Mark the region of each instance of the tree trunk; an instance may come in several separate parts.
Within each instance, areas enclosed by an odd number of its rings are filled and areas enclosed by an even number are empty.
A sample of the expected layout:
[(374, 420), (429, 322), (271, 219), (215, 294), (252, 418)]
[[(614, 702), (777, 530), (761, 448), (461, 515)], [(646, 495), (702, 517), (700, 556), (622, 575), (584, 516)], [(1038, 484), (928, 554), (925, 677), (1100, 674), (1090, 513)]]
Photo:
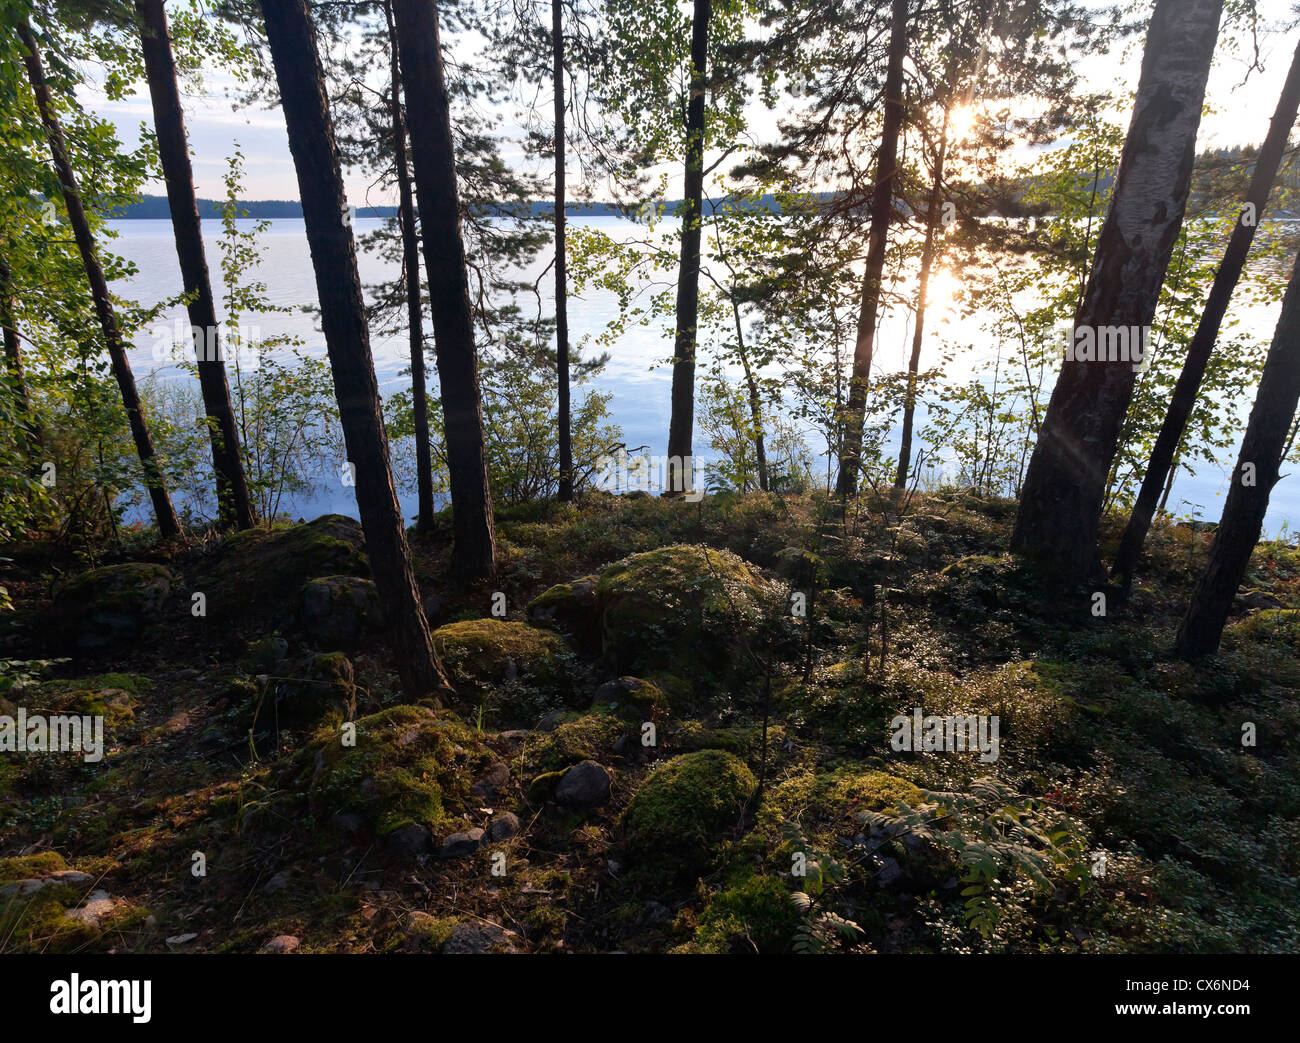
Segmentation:
[(1272, 487), (1277, 483), (1300, 393), (1300, 255), (1283, 299), (1280, 318), (1270, 347), (1225, 506), (1205, 570), (1198, 581), (1175, 641), (1178, 654), (1188, 660), (1216, 653), (1231, 606), (1260, 535)]
[(29, 23), (25, 19), (17, 28), (17, 33), (27, 53), (23, 56), (28, 78), (34, 94), (74, 235), (91, 290), (94, 305), (116, 381), (119, 387), (136, 450), (142, 466), (160, 535), (168, 538), (180, 535), (181, 527), (160, 471), (138, 392), (130, 367), (104, 271), (99, 261), (90, 227), (83, 208), (75, 176), (69, 160), (62, 132), (54, 113), (37, 43)]
[(405, 693), (411, 701), (451, 688), (435, 652), (414, 578), (401, 512), (391, 476), (389, 451), (370, 346), (365, 308), (338, 154), (314, 30), (305, 0), (260, 0), (296, 171), (320, 304), (320, 312), (349, 460), (355, 468), (355, 491), (373, 577), (381, 597)]
[(699, 285), (701, 257), (708, 43), (712, 6), (711, 0), (694, 0), (692, 27), (691, 62), (686, 128), (684, 192), (681, 214), (681, 244), (676, 305), (676, 326), (668, 446), (669, 468), (664, 493), (670, 495), (680, 495), (691, 490), (693, 479), (694, 376), (698, 335)]
[(453, 569), (470, 578), (490, 578), (495, 572), (494, 515), (485, 452), (476, 348), (460, 219), (458, 189), (449, 106), (440, 47), (437, 9), (434, 0), (394, 0), (393, 7), (399, 46), (400, 68), (407, 104), (407, 116), (433, 320), (450, 479), (454, 532)]
[(5, 257), (0, 254), (0, 334), (3, 338), (5, 366), (16, 397), (23, 424), (22, 448), (29, 464), (35, 464), (36, 452), (42, 441), (40, 426), (33, 409), (25, 377), (22, 354), (13, 303), (12, 271)]
[[(1112, 202), (1100, 236), (1084, 300), (1076, 315), (1074, 330), (1089, 330), (1096, 341), (1101, 327), (1125, 329), (1145, 346), (1144, 330), (1153, 320), (1167, 266), (1184, 216), (1208, 74), (1224, 0), (1158, 0), (1150, 22), (1133, 116), (1117, 175)], [(1129, 359), (1083, 361), (1065, 360), (1053, 392), (1027, 473), (1012, 541), (1012, 549), (1052, 565), (1065, 584), (1081, 582), (1101, 575), (1097, 538), (1105, 485), (1133, 389), (1136, 365)]]
[(903, 117), (903, 67), (907, 49), (908, 0), (893, 0), (887, 70), (884, 92), (884, 112), (881, 141), (877, 156), (874, 187), (870, 203), (870, 228), (848, 401), (844, 442), (837, 492), (840, 496), (853, 496), (857, 493), (865, 418), (867, 389), (873, 357), (875, 329), (882, 291), (888, 232), (893, 206), (893, 186), (896, 173), (898, 144)]
[(563, 0), (552, 0), (552, 45), (554, 102), (555, 180), (554, 220), (555, 228), (555, 298), (557, 349), (559, 482), (558, 497), (561, 501), (572, 501), (574, 492), (574, 478), (571, 435), (570, 370), (567, 308), (566, 179), (565, 165), (566, 143), (566, 97), (564, 77)]
[(770, 491), (770, 480), (767, 461), (760, 391), (745, 344), (740, 309), (733, 291), (731, 298), (733, 316), (737, 334), (737, 345), (745, 380), (753, 434), (760, 491)]
[(206, 258), (175, 66), (163, 0), (136, 0), (135, 6), (140, 23), (143, 56), (179, 264), (186, 293), (193, 296), (187, 306), (192, 331), (200, 386), (209, 428), (221, 525), (247, 529), (255, 522), (241, 454), (238, 433), (218, 337), (219, 330)]
[(418, 506), (417, 529), (425, 532), (433, 526), (433, 491), (425, 364), (419, 253), (420, 246), (412, 187), (407, 157), (407, 136), (400, 95), (401, 82), (396, 31), (393, 23), (391, 3), (385, 3), (385, 12), (390, 43), (392, 92), (391, 103), (392, 136), (399, 195), (399, 215), (403, 247), (403, 266), (407, 292), (409, 351), (411, 360), (413, 425), (415, 434)]
[(915, 325), (909, 362), (898, 466), (894, 483), (896, 493), (901, 494), (906, 490), (911, 458), (917, 379), (924, 333), (929, 279), (935, 252), (935, 241), (939, 220), (943, 178), (946, 155), (949, 111), (945, 108), (938, 152), (933, 178), (918, 284)]
[(1258, 223), (1262, 218), (1300, 103), (1300, 49), (1298, 45), (1267, 135), (1256, 159), (1246, 199), (1251, 210), (1249, 221), (1239, 218), (1214, 279), (1203, 312), (1174, 389), (1135, 504), (1125, 530), (1112, 571), (1127, 595), (1160, 495), (1169, 475), (1193, 409), (1223, 318), (1248, 257)]

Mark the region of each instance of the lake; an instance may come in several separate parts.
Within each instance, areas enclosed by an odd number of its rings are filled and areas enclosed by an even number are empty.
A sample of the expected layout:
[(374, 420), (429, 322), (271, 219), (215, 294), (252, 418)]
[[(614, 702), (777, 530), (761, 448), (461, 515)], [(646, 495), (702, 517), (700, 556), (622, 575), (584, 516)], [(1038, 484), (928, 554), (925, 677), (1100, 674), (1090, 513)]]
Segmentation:
[[(596, 383), (611, 395), (611, 419), (623, 429), (625, 444), (659, 455), (666, 453), (671, 369), (662, 362), (672, 354), (672, 329), (662, 326), (628, 328)], [(116, 291), (148, 305), (180, 294), (181, 283), (169, 220), (136, 220), (109, 222), (118, 235), (111, 249), (137, 268), (136, 276)], [(275, 304), (295, 308), (316, 303), (316, 288), (302, 219), (276, 219), (262, 234), (263, 264), (256, 276), (266, 283), (267, 297)], [(1195, 512), (1205, 520), (1218, 521), (1236, 451), (1214, 467), (1202, 465), (1198, 475), (1178, 477), (1168, 504), (1180, 516)], [(584, 337), (596, 338), (618, 313), (615, 295), (601, 290), (570, 301), (571, 343), (578, 346)], [(935, 358), (940, 337), (957, 345), (987, 342), (975, 319), (963, 318), (951, 307), (939, 302), (927, 319), (926, 356)], [(400, 372), (409, 365), (409, 348), (405, 334), (373, 338), (372, 347), (381, 392), (390, 393), (409, 384)], [(881, 322), (873, 373), (904, 369), (910, 347), (910, 322), (906, 316), (888, 315)], [(287, 505), (287, 513), (308, 518), (329, 511), (357, 515), (351, 488), (327, 480), (315, 494)], [(254, 319), (264, 337), (284, 332), (302, 337), (311, 352), (325, 356), (324, 341), (311, 315), (300, 312), (266, 315)], [(1300, 492), (1293, 477), (1284, 477), (1273, 491), (1264, 536), (1300, 527)], [(165, 379), (179, 375), (155, 362), (148, 336), (140, 336), (131, 357), (138, 378), (152, 372)], [(570, 224), (602, 229), (614, 237), (644, 233), (644, 228), (615, 217), (573, 218)], [(363, 286), (394, 278), (395, 267), (372, 254), (361, 253), (359, 261)], [(1277, 307), (1254, 309), (1242, 325), (1268, 339), (1277, 317)], [(203, 220), (210, 267), (215, 279), (218, 272), (220, 220)], [(950, 380), (964, 379), (982, 356), (972, 350), (949, 368)], [(383, 218), (358, 218), (353, 222), (358, 237), (383, 226)], [(402, 494), (402, 508), (409, 517), (416, 513), (414, 492)], [(544, 308), (551, 308), (553, 283), (548, 276), (542, 283)], [(810, 430), (808, 442), (815, 455), (826, 448), (820, 436)], [(186, 322), (183, 308), (172, 308), (166, 323)], [(527, 275), (535, 280), (550, 261), (547, 256)], [(697, 425), (696, 452), (709, 457)], [(1251, 403), (1237, 404), (1244, 416)], [(918, 410), (918, 431), (925, 419)]]

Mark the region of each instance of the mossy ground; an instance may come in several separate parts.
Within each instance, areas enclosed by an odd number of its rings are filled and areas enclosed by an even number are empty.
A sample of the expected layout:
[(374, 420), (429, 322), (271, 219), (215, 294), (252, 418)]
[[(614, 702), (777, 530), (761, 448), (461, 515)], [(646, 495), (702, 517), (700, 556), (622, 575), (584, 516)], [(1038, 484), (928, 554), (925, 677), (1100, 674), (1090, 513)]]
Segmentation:
[[(593, 495), (575, 505), (539, 504), (499, 515), (499, 577), (491, 587), (451, 582), (449, 522), (413, 539), (418, 583), (453, 631), (463, 690), (447, 707), (405, 707), (387, 648), (375, 643), (354, 654), (358, 746), (341, 745), (335, 723), (249, 736), (248, 702), (282, 664), (249, 655), (306, 577), (365, 571), (353, 529), (339, 521), (163, 551), (144, 543), (96, 564), (158, 563), (178, 577), (171, 603), (136, 639), (43, 665), (5, 666), (7, 706), (101, 707), (110, 717), (104, 760), (0, 756), (0, 879), (58, 865), (86, 872), (122, 904), (107, 928), (72, 929), (64, 913), (86, 896), (56, 888), (0, 931), (0, 950), (166, 951), (168, 937), (194, 932), (193, 950), (254, 951), (276, 934), (297, 934), (305, 951), (437, 950), (460, 922), (501, 924), (529, 951), (776, 951), (820, 947), (904, 951), (1300, 951), (1300, 554), (1285, 545), (1260, 546), (1247, 585), (1273, 607), (1235, 613), (1218, 657), (1192, 667), (1173, 658), (1172, 636), (1208, 546), (1208, 534), (1161, 525), (1130, 603), (1094, 618), (1090, 590), (1059, 592), (1005, 553), (1015, 504), (953, 492), (919, 497), (901, 519), (881, 496), (846, 512), (824, 499), (718, 496), (697, 504)], [(593, 575), (630, 608), (616, 625), (638, 632), (634, 670), (525, 621), (525, 606), (551, 588)], [(70, 655), (39, 626), (57, 575), (77, 567), (52, 551), (27, 548), (4, 554), (0, 575), (18, 607), (0, 622), (4, 659), (31, 663)], [(892, 751), (888, 721), (921, 705), (927, 714), (998, 714), (1000, 759)], [(521, 832), (454, 860), (394, 854), (383, 840), (404, 823), (420, 823), (435, 835), (488, 824), (504, 810), (518, 815)], [(1026, 830), (1067, 830), (1082, 846), (1045, 868), (1045, 888), (987, 831), (994, 812), (1014, 814)], [(533, 778), (591, 758), (613, 773), (611, 800), (586, 812), (528, 797)], [(983, 837), (1000, 863), (982, 920), (963, 897), (964, 851)], [(811, 555), (819, 586), (807, 619), (788, 618), (791, 547)], [(643, 705), (591, 706), (597, 687), (631, 671), (663, 694)], [(677, 567), (687, 558), (725, 563), (751, 612), (698, 588), (718, 571)], [(989, 805), (979, 794), (990, 776), (1016, 796)], [(712, 765), (714, 783), (694, 786), (682, 763)], [(719, 658), (705, 662), (682, 652), (702, 638)], [(191, 615), (190, 592), (207, 591), (210, 616)], [(339, 812), (361, 816), (359, 834), (337, 827)], [(506, 594), (507, 619), (492, 618), (495, 592)], [(290, 662), (306, 652), (288, 632)], [(261, 615), (225, 610), (258, 601)], [(502, 694), (528, 697), (503, 712)]]

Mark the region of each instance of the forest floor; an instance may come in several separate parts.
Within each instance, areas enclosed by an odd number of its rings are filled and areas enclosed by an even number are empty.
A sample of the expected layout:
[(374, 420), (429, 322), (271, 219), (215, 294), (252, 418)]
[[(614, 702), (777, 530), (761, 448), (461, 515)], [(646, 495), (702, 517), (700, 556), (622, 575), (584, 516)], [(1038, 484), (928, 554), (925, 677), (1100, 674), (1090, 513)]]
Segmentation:
[[(847, 514), (825, 498), (714, 494), (697, 505), (637, 495), (507, 509), (498, 514), (498, 580), (469, 586), (451, 579), (449, 519), (412, 539), (418, 581), (456, 697), (408, 706), (398, 686), (357, 523), (341, 518), (164, 546), (142, 534), (93, 562), (46, 544), (0, 548), (0, 579), (14, 603), (0, 618), (0, 719), (75, 714), (104, 719), (104, 757), (0, 750), (0, 952), (251, 951), (1213, 951), (1300, 951), (1300, 553), (1285, 544), (1260, 544), (1218, 657), (1190, 666), (1172, 656), (1173, 635), (1212, 536), (1196, 527), (1158, 525), (1131, 600), (1059, 588), (1005, 553), (1016, 504), (955, 491), (919, 496), (902, 506), (869, 495)], [(997, 721), (997, 751), (899, 750), (891, 739), (913, 714)], [(1109, 518), (1102, 550), (1118, 536)]]

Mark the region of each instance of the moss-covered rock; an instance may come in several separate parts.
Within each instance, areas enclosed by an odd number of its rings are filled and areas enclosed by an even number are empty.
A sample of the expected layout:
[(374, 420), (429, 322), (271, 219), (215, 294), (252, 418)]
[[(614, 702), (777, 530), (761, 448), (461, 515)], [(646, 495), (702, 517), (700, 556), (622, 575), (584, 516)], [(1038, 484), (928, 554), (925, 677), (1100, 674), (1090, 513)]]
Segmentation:
[(371, 580), (353, 576), (338, 575), (312, 579), (303, 586), (298, 597), (297, 621), (309, 644), (321, 649), (338, 649), (351, 653), (383, 632), (384, 614), (377, 588)]
[(358, 838), (386, 836), (413, 823), (437, 836), (465, 823), (478, 802), (470, 792), (470, 782), (495, 759), (472, 730), (423, 706), (396, 706), (356, 721), (355, 746), (344, 746), (342, 730), (324, 730), (294, 761), (289, 769), (292, 785), (306, 792), (311, 813), (321, 821), (331, 820)]
[(607, 760), (614, 755), (621, 741), (625, 743), (632, 733), (628, 723), (615, 714), (608, 712), (596, 712), (588, 714), (568, 716), (549, 731), (532, 733), (525, 742), (522, 752), (526, 770), (530, 773), (546, 773), (560, 771), (569, 766), (585, 760)]
[(729, 833), (739, 832), (758, 781), (742, 760), (724, 751), (706, 750), (674, 757), (649, 774), (622, 816), (627, 848), (639, 867), (656, 876), (679, 877), (706, 871), (715, 863), (720, 845)]
[(569, 635), (577, 647), (587, 653), (594, 654), (600, 651), (599, 616), (596, 595), (598, 576), (591, 575), (566, 583), (558, 584), (545, 591), (527, 606), (526, 612), (529, 622), (536, 626), (555, 628)]
[(633, 673), (649, 666), (695, 677), (701, 670), (726, 675), (742, 664), (741, 637), (760, 625), (766, 609), (781, 600), (779, 589), (733, 553), (698, 546), (674, 545), (628, 557), (601, 571), (596, 592), (601, 621), (602, 649), (607, 660), (618, 669)]
[(562, 639), (555, 634), (514, 621), (485, 618), (452, 623), (433, 631), (434, 646), (460, 696), (481, 704), (497, 725), (504, 722), (529, 723), (542, 713), (557, 706), (569, 689), (571, 654)]
[(794, 934), (800, 924), (800, 916), (784, 883), (776, 877), (758, 875), (746, 870), (712, 897), (701, 916), (693, 939), (675, 951), (687, 953), (728, 954), (779, 953), (788, 951)]
[(294, 609), (297, 594), (308, 581), (321, 577), (349, 576), (366, 578), (370, 575), (361, 526), (356, 520), (339, 515), (325, 515), (304, 524), (273, 530), (258, 528), (244, 530), (230, 537), (199, 570), (195, 586), (206, 594), (208, 616), (215, 619), (264, 621)]
[(104, 567), (87, 571), (67, 581), (56, 590), (46, 623), (61, 640), (71, 642), (78, 650), (91, 651), (139, 639), (148, 624), (160, 618), (165, 604), (176, 584), (176, 576), (163, 565), (136, 562)]
[(253, 726), (260, 728), (294, 728), (317, 725), (327, 719), (336, 725), (355, 716), (355, 671), (352, 663), (343, 652), (317, 653), (290, 670), (286, 676), (267, 681), (266, 695), (256, 700)]
[(39, 704), (41, 712), (103, 717), (106, 728), (125, 728), (133, 723), (137, 704), (153, 685), (149, 679), (136, 675), (121, 673), (111, 673), (84, 678), (47, 681), (40, 686)]
[(596, 692), (593, 703), (594, 708), (606, 709), (630, 720), (648, 721), (667, 713), (669, 703), (668, 698), (657, 685), (637, 677), (624, 676), (603, 684)]

